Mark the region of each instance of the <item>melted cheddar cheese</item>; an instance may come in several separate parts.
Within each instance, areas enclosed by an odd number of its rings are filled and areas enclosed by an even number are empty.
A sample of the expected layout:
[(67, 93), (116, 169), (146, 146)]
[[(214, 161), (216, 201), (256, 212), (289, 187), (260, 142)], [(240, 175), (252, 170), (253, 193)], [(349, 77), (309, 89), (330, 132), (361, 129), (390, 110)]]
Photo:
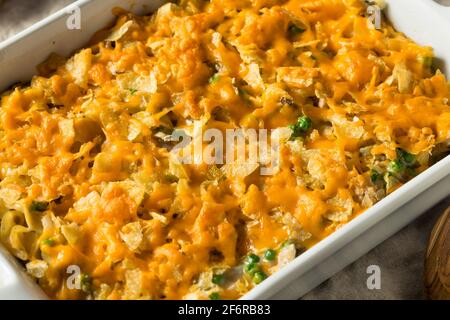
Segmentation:
[[(56, 299), (233, 299), (241, 296), (296, 257), (446, 155), (450, 139), (450, 89), (444, 75), (432, 68), (433, 49), (419, 46), (384, 22), (379, 31), (370, 25), (364, 2), (356, 0), (184, 0), (163, 6), (153, 16), (136, 16), (116, 8), (116, 25), (95, 35), (90, 46), (67, 60), (54, 54), (38, 68), (39, 72), (28, 85), (18, 85), (2, 95), (0, 113), (0, 241), (21, 261), (47, 294)], [(257, 170), (200, 164), (184, 165), (173, 161), (170, 151), (173, 146), (166, 138), (176, 130), (192, 131), (193, 123), (201, 123), (204, 129), (290, 129), (291, 136), (281, 145), (279, 170), (271, 176), (261, 176)], [(305, 126), (295, 135), (300, 119)]]

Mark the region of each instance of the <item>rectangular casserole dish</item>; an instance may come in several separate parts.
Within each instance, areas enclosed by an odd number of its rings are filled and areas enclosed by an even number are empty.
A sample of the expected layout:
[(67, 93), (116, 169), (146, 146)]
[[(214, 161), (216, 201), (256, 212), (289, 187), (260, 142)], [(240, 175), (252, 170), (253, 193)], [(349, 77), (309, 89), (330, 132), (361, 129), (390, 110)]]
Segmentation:
[[(420, 175), (302, 255), (243, 297), (243, 299), (297, 299), (398, 231), (432, 206), (450, 194), (450, 157), (447, 157)], [(118, 6), (140, 13), (150, 13), (166, 1), (156, 0), (141, 0), (137, 1), (119, 0), (100, 1), (96, 0), (80, 0), (35, 25), (14, 37), (0, 44), (0, 90), (4, 89), (15, 82), (29, 80), (36, 71), (35, 67), (52, 52), (67, 56), (85, 45), (94, 33), (112, 21), (111, 8)], [(450, 45), (446, 41), (450, 34), (450, 8), (441, 6), (431, 0), (387, 0), (388, 8), (386, 12), (394, 26), (420, 44), (432, 46), (440, 61), (450, 61)], [(23, 271), (19, 263), (0, 247), (0, 299), (41, 299), (46, 297)], [(67, 20), (77, 7), (81, 9), (81, 30), (69, 30), (66, 26)], [(443, 63), (440, 68), (450, 77), (450, 69)]]

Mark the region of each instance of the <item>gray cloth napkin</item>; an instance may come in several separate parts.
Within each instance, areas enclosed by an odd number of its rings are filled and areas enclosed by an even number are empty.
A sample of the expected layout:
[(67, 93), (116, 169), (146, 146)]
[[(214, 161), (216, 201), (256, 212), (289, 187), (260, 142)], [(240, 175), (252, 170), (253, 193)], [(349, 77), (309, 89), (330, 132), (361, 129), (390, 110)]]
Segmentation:
[[(447, 199), (427, 212), (415, 222), (391, 238), (387, 240), (376, 248), (302, 298), (308, 300), (319, 299), (425, 299), (423, 288), (423, 275), (424, 255), (429, 235), (436, 220), (450, 204), (450, 196)], [(73, 2), (73, 0), (4, 0), (0, 0), (0, 42), (56, 11)], [(366, 284), (368, 275), (366, 272), (369, 265), (379, 265), (381, 270), (381, 290), (369, 290)]]
[(34, 23), (46, 17), (74, 1), (75, 0), (0, 0), (0, 42), (28, 27)]

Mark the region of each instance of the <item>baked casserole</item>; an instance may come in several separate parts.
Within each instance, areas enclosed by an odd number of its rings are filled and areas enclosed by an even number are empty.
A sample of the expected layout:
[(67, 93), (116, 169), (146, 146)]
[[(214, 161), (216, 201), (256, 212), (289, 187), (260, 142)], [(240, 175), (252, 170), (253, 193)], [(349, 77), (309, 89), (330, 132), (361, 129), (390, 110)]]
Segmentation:
[[(383, 21), (379, 27), (373, 26), (367, 3), (357, 0), (183, 0), (162, 6), (153, 16), (136, 16), (116, 8), (117, 23), (110, 29), (97, 32), (89, 46), (67, 59), (54, 54), (38, 68), (39, 74), (28, 84), (17, 85), (2, 95), (0, 113), (0, 240), (52, 299), (237, 299), (298, 256), (448, 154), (450, 138), (450, 89), (444, 75), (434, 68), (432, 48), (421, 47)], [(260, 175), (260, 163), (181, 163), (174, 158), (172, 137), (176, 131), (195, 136), (194, 126), (201, 124), (202, 130), (217, 129), (221, 132), (234, 129), (277, 130), (283, 135), (278, 169), (272, 175)]]

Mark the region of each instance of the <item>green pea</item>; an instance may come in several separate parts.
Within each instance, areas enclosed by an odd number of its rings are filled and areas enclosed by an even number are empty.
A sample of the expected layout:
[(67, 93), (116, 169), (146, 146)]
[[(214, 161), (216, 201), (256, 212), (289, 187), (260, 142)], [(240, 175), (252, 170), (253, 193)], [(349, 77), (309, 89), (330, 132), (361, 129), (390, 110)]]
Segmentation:
[(404, 165), (401, 161), (397, 159), (390, 162), (387, 168), (388, 172), (392, 174), (398, 174), (402, 172), (405, 168)]
[(306, 116), (304, 116), (298, 119), (298, 126), (301, 130), (306, 132), (307, 131), (311, 128), (312, 124), (312, 122), (310, 118)]
[(218, 285), (222, 284), (224, 280), (224, 276), (221, 274), (215, 274), (214, 276), (213, 274), (212, 281), (213, 283)]
[(291, 138), (295, 138), (299, 137), (306, 132), (311, 129), (312, 125), (312, 121), (309, 117), (305, 116), (298, 118), (297, 123), (288, 127), (293, 131)]
[(244, 271), (249, 274), (252, 275), (256, 272), (260, 270), (259, 266), (257, 264), (253, 263), (249, 263), (244, 266)]
[(268, 261), (273, 261), (276, 257), (276, 251), (272, 249), (268, 249), (268, 251), (267, 249), (264, 255), (264, 258)]
[(264, 272), (260, 271), (259, 271), (255, 273), (253, 277), (253, 280), (255, 284), (258, 284), (264, 281), (267, 277), (267, 276)]
[(416, 156), (400, 148), (397, 148), (396, 151), (398, 160), (399, 160), (404, 164), (407, 166), (412, 166), (416, 161)]
[(250, 264), (255, 264), (259, 262), (260, 260), (259, 256), (258, 256), (254, 254), (250, 254), (247, 258), (247, 263)]
[(209, 296), (210, 300), (220, 300), (220, 294), (217, 292), (213, 292), (215, 293), (211, 293)]

